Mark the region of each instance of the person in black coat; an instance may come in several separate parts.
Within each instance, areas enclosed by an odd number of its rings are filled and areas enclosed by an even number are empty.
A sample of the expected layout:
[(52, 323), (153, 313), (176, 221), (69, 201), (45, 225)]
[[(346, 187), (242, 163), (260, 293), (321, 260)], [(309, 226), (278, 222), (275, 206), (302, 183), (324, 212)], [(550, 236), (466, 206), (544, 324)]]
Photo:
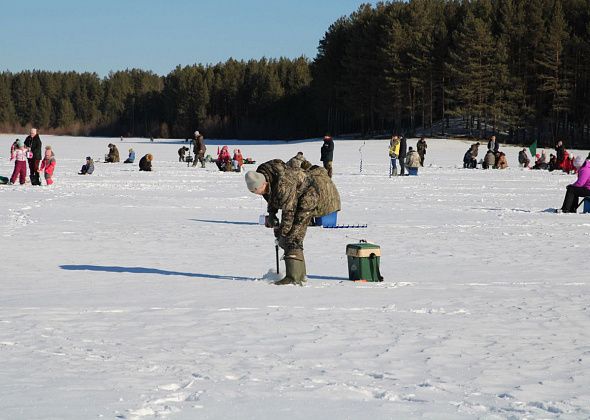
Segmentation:
[(564, 162), (565, 158), (565, 146), (564, 148), (563, 143), (560, 139), (555, 146), (556, 154), (557, 167), (554, 169), (560, 169), (562, 166)]
[(398, 157), (400, 164), (400, 175), (402, 176), (406, 175), (405, 170), (405, 163), (407, 152), (407, 139), (403, 135), (400, 140), (400, 147)]
[(25, 146), (29, 148), (32, 154), (32, 157), (28, 159), (28, 163), (30, 171), (30, 179), (32, 185), (41, 185), (39, 171), (39, 167), (41, 162), (43, 158), (42, 146), (42, 142), (37, 132), (37, 128), (31, 128), (30, 135), (26, 138), (24, 142)]
[(332, 165), (334, 148), (334, 143), (332, 137), (328, 135), (323, 138), (324, 142), (321, 148), (321, 157), (320, 159), (323, 163), (324, 168), (326, 169), (330, 178), (332, 177), (332, 173), (333, 169)]
[(142, 171), (152, 171), (152, 164), (153, 156), (150, 154), (146, 154), (146, 155), (142, 157), (139, 163), (139, 170)]

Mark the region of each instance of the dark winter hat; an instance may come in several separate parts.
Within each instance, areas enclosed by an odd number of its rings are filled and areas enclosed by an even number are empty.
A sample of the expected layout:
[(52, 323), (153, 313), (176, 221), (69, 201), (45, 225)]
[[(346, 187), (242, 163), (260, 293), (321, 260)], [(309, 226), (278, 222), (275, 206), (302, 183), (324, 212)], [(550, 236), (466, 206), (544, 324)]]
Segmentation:
[(88, 157), (87, 155), (86, 160), (92, 160), (92, 159), (89, 155)]
[(250, 171), (246, 173), (245, 178), (247, 186), (249, 190), (249, 191), (254, 192), (262, 186), (266, 181), (266, 179), (264, 175), (255, 171)]

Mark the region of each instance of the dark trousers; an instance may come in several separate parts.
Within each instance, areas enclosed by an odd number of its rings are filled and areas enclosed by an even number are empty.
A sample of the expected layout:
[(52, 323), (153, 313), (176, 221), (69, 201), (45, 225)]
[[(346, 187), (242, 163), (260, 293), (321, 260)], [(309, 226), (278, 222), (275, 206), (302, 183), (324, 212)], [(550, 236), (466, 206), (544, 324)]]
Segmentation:
[(13, 173), (11, 177), (10, 182), (14, 184), (18, 178), (21, 185), (25, 184), (26, 179), (27, 165), (25, 161), (15, 161), (15, 165)]
[(568, 184), (566, 191), (566, 193), (562, 207), (562, 211), (565, 213), (576, 213), (579, 202), (579, 197), (586, 197), (590, 196), (590, 190), (583, 187), (575, 187)]
[(332, 165), (332, 161), (323, 161), (323, 166), (327, 171), (330, 178), (332, 177), (332, 170), (333, 172)]
[(28, 159), (29, 168), (30, 172), (30, 176), (31, 184), (34, 185), (41, 185), (39, 172), (38, 171), (40, 160), (32, 159)]
[(400, 175), (405, 175), (405, 156), (403, 157), (400, 156), (399, 158), (400, 168)]

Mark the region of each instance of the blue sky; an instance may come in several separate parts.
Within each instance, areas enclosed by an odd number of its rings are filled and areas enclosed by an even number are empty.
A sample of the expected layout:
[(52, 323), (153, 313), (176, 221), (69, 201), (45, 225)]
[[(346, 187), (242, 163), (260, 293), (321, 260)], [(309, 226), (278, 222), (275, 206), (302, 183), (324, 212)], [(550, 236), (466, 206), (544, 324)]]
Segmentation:
[(0, 70), (16, 71), (38, 69), (56, 71), (93, 71), (104, 77), (111, 70), (130, 68), (141, 68), (165, 75), (178, 64), (215, 63), (233, 57), (239, 59), (282, 56), (292, 58), (304, 55), (312, 58), (316, 55), (318, 43), (331, 23), (341, 16), (353, 13), (363, 1), (355, 0), (107, 0), (96, 1), (52, 0), (44, 1), (8, 0), (0, 6)]

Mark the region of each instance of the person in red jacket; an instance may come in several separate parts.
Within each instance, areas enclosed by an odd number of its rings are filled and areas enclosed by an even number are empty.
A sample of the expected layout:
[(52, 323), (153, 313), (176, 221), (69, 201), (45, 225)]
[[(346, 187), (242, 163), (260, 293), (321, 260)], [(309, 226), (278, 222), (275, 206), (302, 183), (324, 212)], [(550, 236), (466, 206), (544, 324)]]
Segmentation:
[(47, 185), (52, 185), (53, 183), (52, 177), (56, 166), (56, 162), (53, 151), (51, 146), (46, 146), (45, 151), (45, 155), (40, 167), (40, 172), (44, 174), (44, 177), (46, 181)]

